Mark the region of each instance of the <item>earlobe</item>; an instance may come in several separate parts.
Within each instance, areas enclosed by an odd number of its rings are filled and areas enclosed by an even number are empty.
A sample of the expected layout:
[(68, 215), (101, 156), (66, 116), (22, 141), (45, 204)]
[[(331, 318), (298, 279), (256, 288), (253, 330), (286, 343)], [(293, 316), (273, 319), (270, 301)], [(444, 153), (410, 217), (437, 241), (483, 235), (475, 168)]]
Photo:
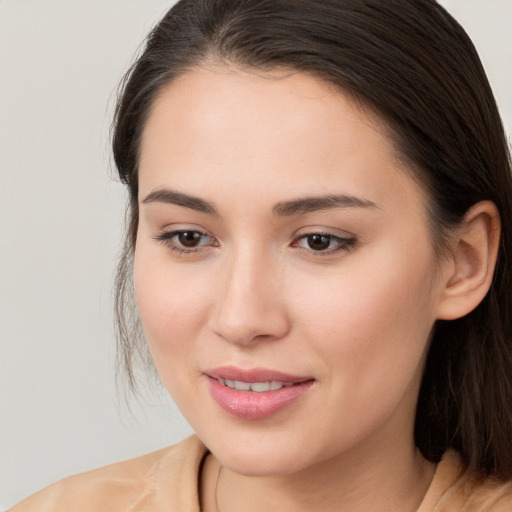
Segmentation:
[(483, 300), (491, 285), (497, 258), (500, 236), (500, 217), (495, 204), (490, 201), (483, 201), (476, 204), (467, 212), (461, 225), (458, 229), (453, 243), (453, 247), (442, 283), (443, 288), (437, 310), (437, 319), (450, 320), (462, 317), (469, 313)]

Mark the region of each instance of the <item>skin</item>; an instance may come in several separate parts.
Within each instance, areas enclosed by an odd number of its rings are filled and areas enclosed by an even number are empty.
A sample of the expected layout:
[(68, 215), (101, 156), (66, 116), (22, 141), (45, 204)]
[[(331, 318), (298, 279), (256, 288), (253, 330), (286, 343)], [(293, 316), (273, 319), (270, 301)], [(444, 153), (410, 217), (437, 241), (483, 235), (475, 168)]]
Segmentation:
[[(192, 427), (213, 454), (206, 461), (201, 484), (203, 510), (289, 510), (416, 511), (436, 469), (422, 458), (412, 441), (415, 406), (432, 328), (446, 304), (447, 277), (456, 273), (453, 261), (436, 262), (427, 226), (425, 193), (400, 162), (379, 121), (357, 107), (348, 97), (312, 76), (291, 72), (258, 73), (214, 65), (194, 69), (165, 88), (153, 105), (141, 142), (139, 186), (140, 215), (135, 254), (135, 287), (141, 318), (150, 349), (162, 381)], [(308, 392), (283, 410), (263, 420), (240, 419), (225, 413), (211, 398), (204, 370), (227, 365), (248, 368), (267, 368), (315, 379)], [(342, 194), (358, 198), (366, 203), (276, 216), (274, 205), (303, 197)], [(153, 193), (167, 189), (198, 198), (214, 206), (217, 214), (168, 202)], [(183, 247), (178, 236), (156, 239), (176, 230), (204, 233), (196, 249)], [(331, 237), (328, 250), (312, 250), (307, 234), (324, 233), (354, 241), (344, 244)]]

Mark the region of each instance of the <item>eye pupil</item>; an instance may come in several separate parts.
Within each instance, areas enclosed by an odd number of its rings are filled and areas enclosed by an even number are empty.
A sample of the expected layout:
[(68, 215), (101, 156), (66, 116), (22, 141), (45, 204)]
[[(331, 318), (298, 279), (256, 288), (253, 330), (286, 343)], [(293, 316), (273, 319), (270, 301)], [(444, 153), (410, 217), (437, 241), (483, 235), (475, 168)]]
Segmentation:
[(197, 232), (191, 231), (186, 231), (178, 234), (178, 239), (180, 244), (185, 247), (196, 247), (201, 239), (201, 234)]
[(309, 247), (313, 250), (320, 251), (329, 248), (331, 240), (329, 236), (319, 234), (315, 234), (307, 237), (307, 242)]

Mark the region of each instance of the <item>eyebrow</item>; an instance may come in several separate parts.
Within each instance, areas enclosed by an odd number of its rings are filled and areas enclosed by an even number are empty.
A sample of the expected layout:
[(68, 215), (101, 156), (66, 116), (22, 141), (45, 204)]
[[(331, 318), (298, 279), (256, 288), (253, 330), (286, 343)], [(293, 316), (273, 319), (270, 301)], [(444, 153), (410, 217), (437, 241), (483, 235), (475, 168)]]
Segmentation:
[(213, 204), (197, 197), (167, 189), (159, 189), (161, 190), (156, 190), (148, 194), (142, 201), (143, 204), (154, 203), (166, 203), (181, 206), (214, 216), (219, 217), (219, 213)]
[(277, 203), (273, 208), (274, 215), (282, 217), (311, 213), (317, 211), (339, 208), (377, 208), (377, 205), (371, 201), (353, 196), (344, 195), (344, 194), (337, 195), (329, 194), (330, 195), (301, 198), (295, 200)]
[[(272, 210), (274, 216), (281, 217), (286, 217), (310, 213), (317, 211), (326, 210), (337, 208), (377, 208), (377, 205), (371, 201), (353, 196), (342, 194), (337, 195), (331, 194), (321, 196), (306, 197), (277, 203)], [(221, 217), (214, 204), (197, 197), (168, 189), (159, 189), (148, 194), (142, 201), (143, 204), (154, 203), (164, 203), (173, 204), (218, 217)]]

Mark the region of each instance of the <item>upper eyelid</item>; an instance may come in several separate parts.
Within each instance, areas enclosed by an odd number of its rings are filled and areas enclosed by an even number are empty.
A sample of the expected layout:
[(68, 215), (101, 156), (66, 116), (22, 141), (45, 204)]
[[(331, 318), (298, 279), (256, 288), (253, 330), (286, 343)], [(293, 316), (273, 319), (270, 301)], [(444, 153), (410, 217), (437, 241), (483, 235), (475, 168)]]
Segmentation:
[(186, 232), (198, 233), (204, 237), (216, 240), (216, 238), (208, 233), (197, 229), (172, 229), (166, 230), (164, 229), (157, 234), (154, 238), (160, 239), (164, 238), (169, 239)]
[[(292, 234), (292, 241), (300, 239), (308, 236), (317, 235), (321, 235), (343, 240), (350, 240), (357, 239), (356, 235), (346, 231), (342, 231), (335, 229), (328, 229), (302, 228), (308, 230), (301, 233), (299, 229)], [(191, 228), (186, 227), (182, 228), (166, 228), (159, 230), (155, 237), (156, 238), (163, 236), (171, 237), (186, 232), (194, 232), (213, 239), (218, 239), (212, 234), (202, 228)]]
[(346, 241), (356, 240), (356, 237), (352, 235), (342, 236), (335, 234), (327, 232), (315, 231), (307, 233), (301, 234), (295, 237), (294, 239), (297, 240), (306, 238), (310, 236), (317, 235), (328, 237), (334, 240), (345, 241)]
[(170, 227), (168, 226), (161, 229), (158, 229), (155, 237), (162, 236), (171, 236), (186, 232), (194, 232), (208, 237), (217, 238), (207, 230), (201, 227), (195, 227), (191, 226), (191, 227), (186, 226), (182, 227)]
[(356, 238), (355, 234), (349, 231), (342, 229), (333, 227), (317, 225), (310, 225), (298, 229), (293, 233), (293, 237), (297, 237), (310, 235), (315, 234), (319, 234), (336, 237), (349, 239), (350, 238)]

